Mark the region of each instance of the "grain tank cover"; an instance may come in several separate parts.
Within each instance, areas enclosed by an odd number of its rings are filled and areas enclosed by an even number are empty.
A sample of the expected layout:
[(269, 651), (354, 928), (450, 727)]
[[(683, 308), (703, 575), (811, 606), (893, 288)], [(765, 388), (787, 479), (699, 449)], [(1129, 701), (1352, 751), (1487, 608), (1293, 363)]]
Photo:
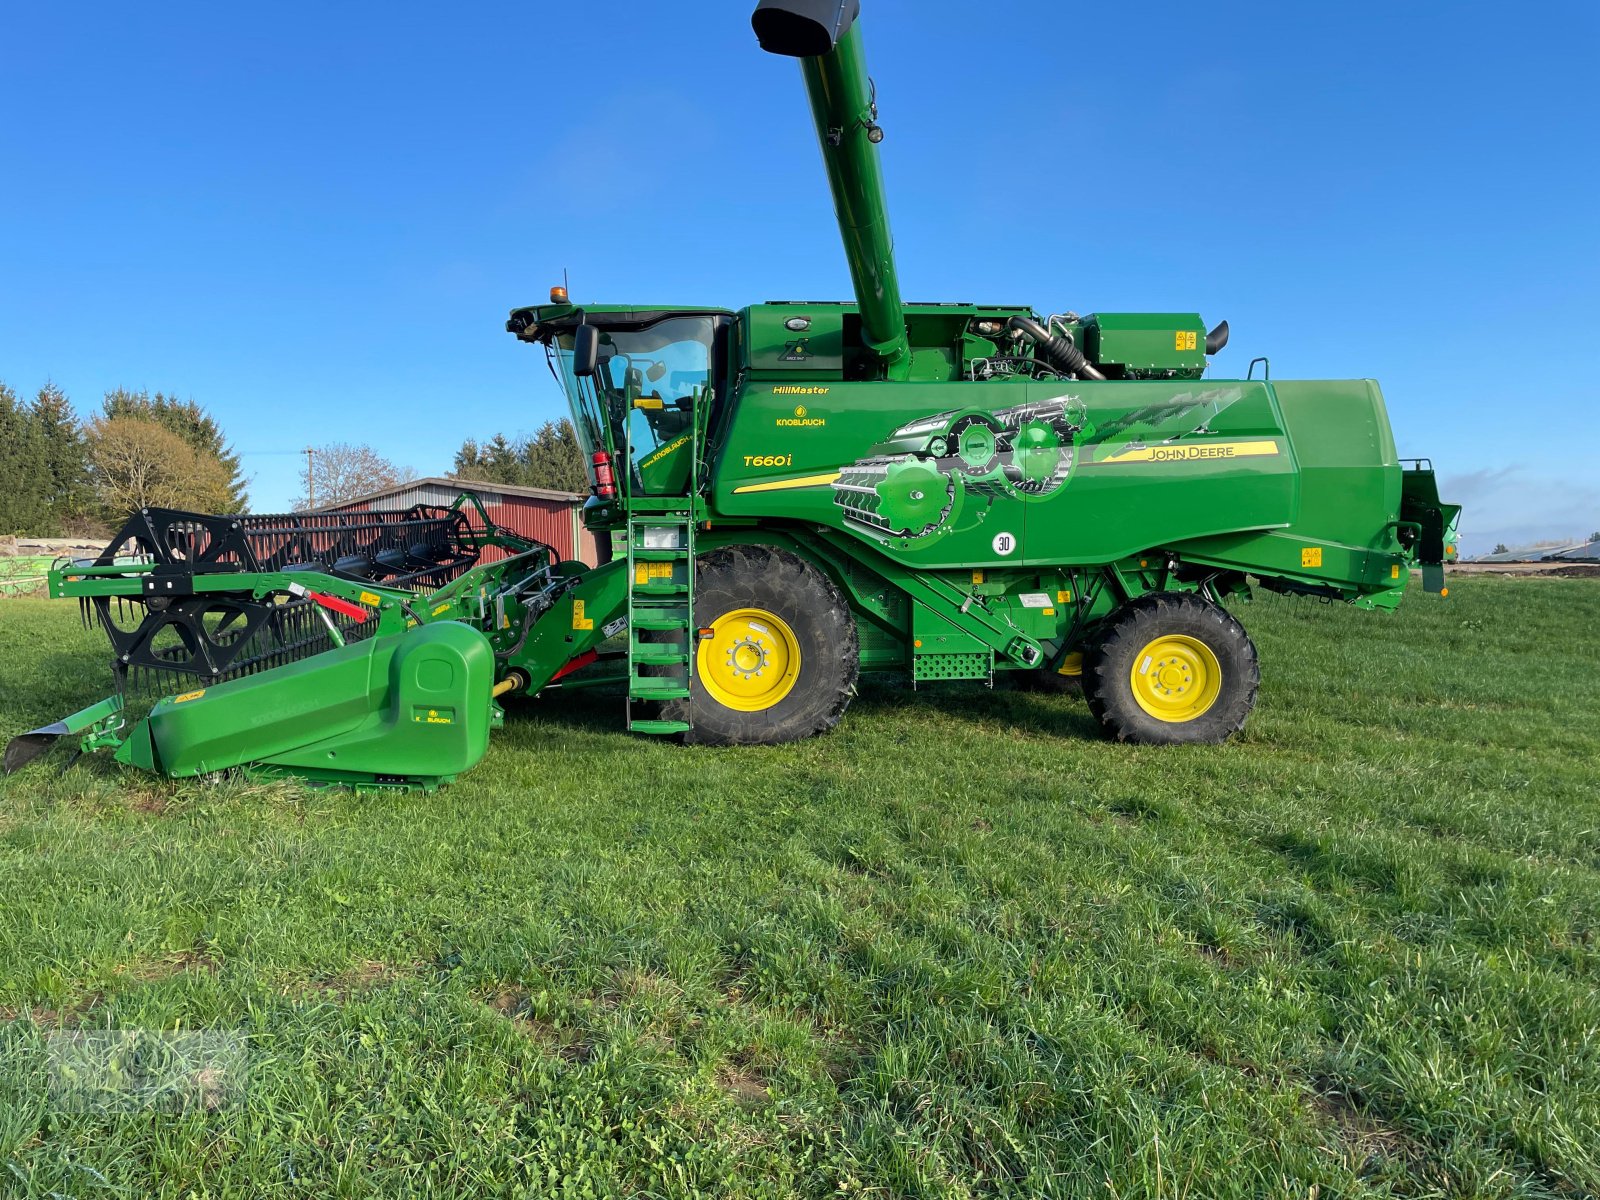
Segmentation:
[(772, 53), (792, 57), (815, 57), (830, 53), (859, 16), (859, 0), (761, 0), (752, 16), (752, 25), (762, 49)]

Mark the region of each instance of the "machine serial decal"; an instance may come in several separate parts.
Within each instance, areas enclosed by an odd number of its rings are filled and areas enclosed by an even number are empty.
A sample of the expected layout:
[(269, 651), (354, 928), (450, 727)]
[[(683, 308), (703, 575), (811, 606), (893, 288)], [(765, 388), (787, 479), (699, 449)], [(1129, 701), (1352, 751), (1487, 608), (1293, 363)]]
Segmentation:
[(1244, 441), (1146, 446), (1137, 446), (1116, 450), (1085, 465), (1099, 465), (1133, 463), (1158, 463), (1228, 459), (1279, 455), (1279, 447), (1274, 439)]
[(839, 472), (815, 475), (785, 480), (778, 480), (740, 486), (734, 489), (735, 494), (762, 492), (826, 486), (833, 484), (841, 477)]

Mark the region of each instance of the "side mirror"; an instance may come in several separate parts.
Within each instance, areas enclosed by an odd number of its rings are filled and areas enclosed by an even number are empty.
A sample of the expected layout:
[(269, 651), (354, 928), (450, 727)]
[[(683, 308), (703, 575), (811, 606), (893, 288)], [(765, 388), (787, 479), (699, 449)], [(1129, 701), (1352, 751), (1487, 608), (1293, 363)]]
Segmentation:
[(573, 363), (573, 372), (576, 377), (591, 377), (595, 374), (598, 363), (600, 342), (598, 328), (586, 323), (576, 327), (574, 334)]

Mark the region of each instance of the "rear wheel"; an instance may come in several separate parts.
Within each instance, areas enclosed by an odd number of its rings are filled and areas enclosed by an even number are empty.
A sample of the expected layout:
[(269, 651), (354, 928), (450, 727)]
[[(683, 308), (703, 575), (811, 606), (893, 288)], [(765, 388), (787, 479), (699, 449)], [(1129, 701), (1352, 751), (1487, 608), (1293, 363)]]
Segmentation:
[(1240, 623), (1220, 606), (1191, 593), (1152, 594), (1130, 602), (1111, 616), (1104, 638), (1087, 657), (1083, 679), (1087, 703), (1106, 735), (1121, 741), (1149, 744), (1219, 743), (1239, 730), (1253, 707), (1260, 676), (1255, 648)]
[(698, 559), (693, 622), (698, 632), (690, 700), (664, 704), (661, 716), (693, 724), (685, 740), (705, 744), (773, 744), (801, 739), (833, 728), (852, 698), (859, 668), (858, 632), (847, 603), (832, 582), (811, 564), (789, 552), (765, 546), (724, 547)]

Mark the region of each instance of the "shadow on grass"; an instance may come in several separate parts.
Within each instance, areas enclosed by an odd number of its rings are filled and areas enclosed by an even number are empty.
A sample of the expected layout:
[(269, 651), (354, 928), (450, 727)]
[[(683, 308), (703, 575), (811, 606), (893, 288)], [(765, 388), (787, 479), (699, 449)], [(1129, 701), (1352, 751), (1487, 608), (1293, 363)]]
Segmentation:
[[(965, 722), (977, 728), (999, 724), (1032, 735), (1090, 741), (1099, 739), (1099, 727), (1079, 697), (1030, 692), (1004, 687), (989, 688), (980, 683), (945, 683), (914, 690), (905, 677), (875, 675), (863, 677), (857, 695), (842, 720), (845, 725), (870, 717), (919, 722), (924, 719)], [(507, 725), (526, 726), (535, 724), (591, 734), (621, 733), (625, 728), (625, 699), (621, 688), (548, 692), (538, 699), (511, 703), (507, 707)]]

